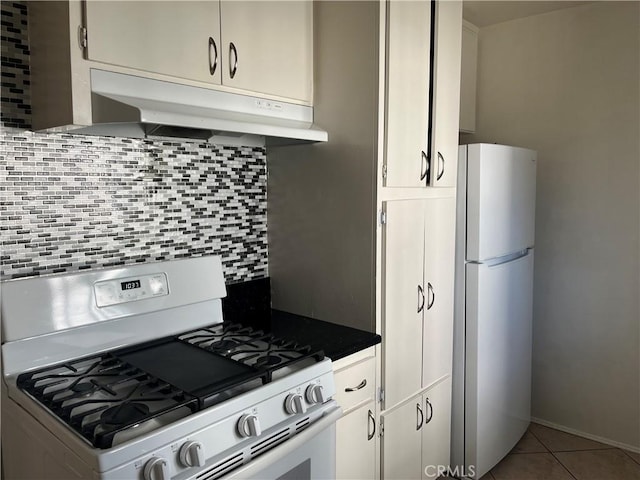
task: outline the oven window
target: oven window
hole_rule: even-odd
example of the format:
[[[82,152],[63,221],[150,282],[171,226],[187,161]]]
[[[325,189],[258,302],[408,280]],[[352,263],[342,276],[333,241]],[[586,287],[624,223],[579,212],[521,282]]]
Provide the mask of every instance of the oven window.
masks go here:
[[[303,462],[275,480],[311,480],[311,459],[308,459]]]

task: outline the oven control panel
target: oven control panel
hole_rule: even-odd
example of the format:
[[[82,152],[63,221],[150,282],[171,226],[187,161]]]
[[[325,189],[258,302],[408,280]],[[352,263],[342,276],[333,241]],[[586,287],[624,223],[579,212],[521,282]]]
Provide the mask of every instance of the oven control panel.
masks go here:
[[[168,295],[169,291],[167,278],[165,273],[158,273],[133,277],[113,279],[98,282],[94,284],[94,291],[97,307],[104,307],[124,303],[136,301],[159,296]]]

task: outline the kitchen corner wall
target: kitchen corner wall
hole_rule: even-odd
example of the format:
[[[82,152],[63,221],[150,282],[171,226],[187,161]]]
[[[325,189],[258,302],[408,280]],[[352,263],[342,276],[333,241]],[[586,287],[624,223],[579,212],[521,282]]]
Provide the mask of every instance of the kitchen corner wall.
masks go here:
[[[264,148],[215,146],[203,143],[35,133],[29,130],[31,124],[27,2],[1,2],[1,51],[0,214],[1,252],[1,280],[211,254],[221,255],[227,284],[267,276],[267,188],[266,155]]]
[[[533,416],[550,424],[640,450],[640,258],[640,147],[638,135],[640,131],[640,2],[595,2],[491,26],[480,29],[478,67],[477,134],[463,137],[464,142],[498,142],[526,147],[538,150],[535,274],[534,287]]]

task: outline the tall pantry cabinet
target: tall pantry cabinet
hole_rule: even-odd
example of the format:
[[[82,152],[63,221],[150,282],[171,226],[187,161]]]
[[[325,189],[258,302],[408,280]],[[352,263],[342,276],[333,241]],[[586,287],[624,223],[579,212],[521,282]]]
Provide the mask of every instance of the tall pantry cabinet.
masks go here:
[[[375,452],[376,476],[388,479],[437,477],[438,467],[446,468],[449,462],[455,203],[462,10],[462,2],[411,2],[384,1],[314,2],[314,122],[329,132],[329,142],[268,150],[269,257],[273,307],[382,334],[383,342],[377,349],[377,389],[374,420],[376,449],[363,440],[368,452]],[[362,429],[348,415],[337,423],[338,438],[357,429],[370,437],[373,428],[371,415],[361,415]],[[369,458],[354,451],[354,462]]]

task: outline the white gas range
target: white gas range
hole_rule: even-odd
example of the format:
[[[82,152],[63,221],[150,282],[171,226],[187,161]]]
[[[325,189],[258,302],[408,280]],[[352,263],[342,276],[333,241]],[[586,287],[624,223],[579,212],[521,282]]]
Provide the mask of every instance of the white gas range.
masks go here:
[[[331,363],[320,351],[222,320],[221,299],[226,293],[219,257],[199,258],[5,282],[2,286],[3,379],[2,418],[2,450],[5,478],[181,479],[252,478],[331,479],[335,473],[335,423],[342,411],[332,398],[335,394]]]

